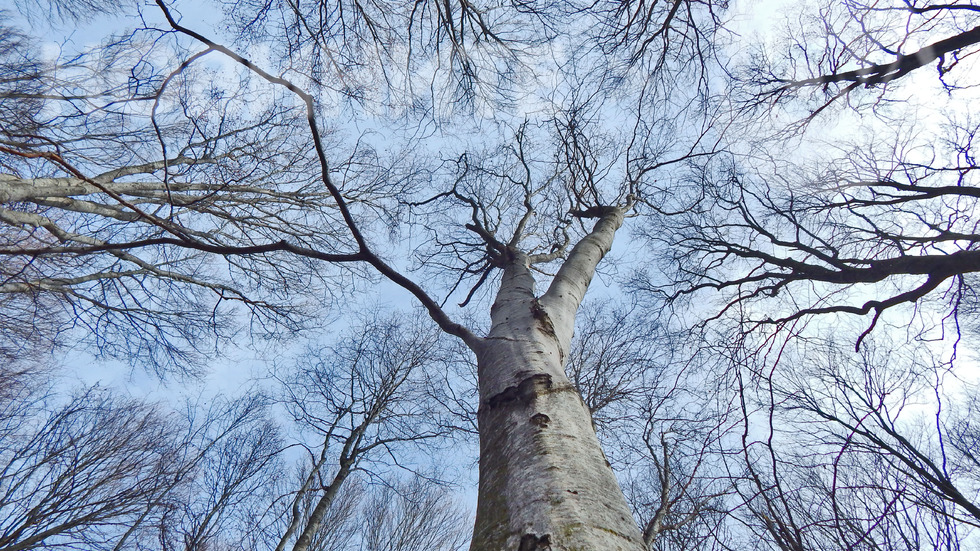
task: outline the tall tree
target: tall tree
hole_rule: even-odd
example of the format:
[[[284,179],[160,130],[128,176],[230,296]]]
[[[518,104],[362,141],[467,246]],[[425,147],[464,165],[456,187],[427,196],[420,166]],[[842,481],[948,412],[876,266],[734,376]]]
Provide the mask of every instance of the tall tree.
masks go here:
[[[194,369],[217,343],[239,330],[234,304],[245,306],[257,335],[295,331],[313,318],[314,303],[284,299],[285,289],[307,289],[323,298],[338,287],[326,285],[337,275],[282,259],[289,249],[314,258],[344,245],[344,238],[331,232],[337,225],[337,210],[324,203],[330,193],[306,177],[317,160],[296,140],[295,111],[279,98],[264,98],[242,74],[237,86],[218,88],[210,67],[190,66],[209,52],[197,52],[175,66],[140,66],[140,55],[173,55],[150,48],[151,33],[138,31],[67,61],[43,62],[35,44],[5,26],[5,52],[0,183],[0,216],[3,262],[0,291],[6,306],[4,349],[26,341],[43,350],[57,339],[86,342],[103,355],[151,365],[160,370]],[[382,168],[369,148],[355,149],[344,171],[349,176]],[[360,175],[358,188],[347,193],[349,201],[372,194],[371,176]],[[399,183],[375,172],[380,187]]]
[[[78,288],[102,292],[106,283],[122,306],[93,298],[96,319],[123,312],[125,322],[141,327],[160,322],[148,280],[216,294],[252,307],[268,306],[242,289],[242,279],[276,288],[276,278],[289,288],[294,268],[307,278],[325,275],[306,260],[367,267],[409,291],[441,329],[471,349],[479,366],[480,493],[473,549],[642,549],[643,540],[594,432],[589,409],[565,374],[576,313],[624,218],[654,199],[656,170],[692,156],[711,154],[715,137],[710,122],[698,122],[705,104],[705,68],[711,62],[707,41],[717,21],[712,3],[676,2],[649,6],[478,6],[417,3],[389,8],[380,4],[315,5],[311,14],[297,4],[257,4],[247,14],[238,37],[256,44],[272,44],[278,56],[263,62],[245,56],[183,23],[166,2],[157,2],[169,31],[150,26],[113,43],[121,55],[140,52],[141,38],[159,38],[178,57],[156,74],[154,66],[112,58],[127,69],[124,99],[102,99],[90,110],[95,122],[113,124],[117,103],[143,105],[142,136],[123,141],[121,150],[100,167],[100,158],[83,152],[120,149],[114,134],[102,134],[84,126],[44,124],[66,135],[15,142],[4,149],[11,175],[5,179],[17,221],[2,253],[23,265],[7,277],[13,291],[36,293],[53,287],[61,296],[78,299]],[[415,76],[434,74],[427,89],[438,93],[413,96],[406,112],[425,104],[436,105],[456,86],[474,109],[532,100],[544,106],[541,114],[517,110],[515,122],[483,137],[481,147],[463,148],[428,171],[410,170],[419,192],[392,194],[382,220],[395,222],[398,208],[434,237],[421,252],[421,274],[435,274],[426,289],[385,258],[373,235],[371,202],[359,203],[351,190],[362,190],[363,177],[332,165],[320,113],[335,94],[372,106],[369,92],[421,90]],[[459,288],[470,288],[462,303],[487,303],[479,294],[485,282],[494,281],[489,330],[482,336],[454,320],[430,293],[435,282],[447,298]],[[192,73],[215,54],[233,62],[248,77],[230,96],[220,85],[198,95]],[[259,103],[258,89],[273,95],[268,114],[253,105],[238,125],[218,116],[208,129],[214,105]],[[98,258],[102,265],[68,281],[35,271],[35,266]],[[698,129],[686,140],[669,143],[670,118],[688,116]],[[193,322],[156,330],[158,338],[140,341],[166,344],[195,329]],[[233,285],[197,270],[214,262],[233,273]],[[283,36],[262,24],[270,14],[287,14]],[[40,175],[54,177],[54,192],[39,194]],[[400,81],[390,61],[400,57],[408,63]],[[290,125],[301,112],[307,127],[302,134]],[[48,213],[78,225],[66,232]],[[55,97],[74,108],[78,92]],[[270,199],[268,207],[249,203],[249,196]],[[441,113],[425,112],[425,121],[443,121]],[[210,206],[228,199],[236,204],[227,210]],[[80,134],[91,141],[80,146],[69,139]],[[393,184],[389,170],[379,172],[385,185]],[[135,290],[117,288],[120,282],[136,282]],[[478,84],[495,90],[487,99]],[[600,122],[612,118],[618,122],[608,129]],[[63,191],[77,184],[77,196]],[[113,136],[109,143],[99,143],[102,135]]]
[[[946,303],[939,315],[948,316],[952,332],[959,334],[959,316],[974,311],[973,274],[978,271],[977,230],[972,220],[978,198],[974,141],[978,125],[962,109],[976,83],[960,65],[970,63],[978,49],[980,10],[970,3],[874,2],[838,2],[794,14],[802,24],[792,24],[781,38],[786,49],[756,50],[737,74],[742,78],[733,90],[749,114],[801,118],[789,128],[799,129],[816,120],[830,124],[850,111],[878,116],[866,124],[847,118],[858,134],[829,144],[816,141],[821,153],[795,163],[772,143],[773,155],[754,166],[742,158],[705,168],[696,200],[700,207],[669,218],[673,231],[653,235],[673,264],[674,286],[667,293],[674,297],[709,289],[732,291],[726,308],[740,308],[776,297],[794,297],[796,306],[753,316],[753,323],[783,326],[814,314],[841,313],[872,316],[863,335],[868,334],[887,311],[935,297]],[[906,90],[916,86],[930,89],[928,100]],[[789,148],[801,147],[795,139]]]
[[[277,535],[274,549],[300,551],[315,548],[314,541],[330,529],[330,516],[336,516],[336,504],[344,497],[348,487],[359,472],[379,477],[386,459],[398,465],[407,446],[420,446],[439,438],[445,438],[451,431],[438,400],[433,400],[439,393],[428,380],[423,370],[439,365],[437,342],[439,334],[430,328],[416,329],[419,320],[375,313],[344,331],[346,336],[333,346],[307,352],[283,385],[283,404],[296,422],[300,445],[309,453],[302,463],[302,480],[298,488],[291,489],[281,501],[284,505],[281,520],[284,527]]]
[[[960,419],[951,413],[971,402],[978,387],[963,356],[973,351],[965,335],[975,327],[976,181],[974,142],[976,124],[967,112],[975,75],[965,68],[975,60],[977,7],[969,3],[873,2],[824,2],[810,9],[790,7],[783,34],[750,52],[731,89],[755,139],[726,158],[716,158],[676,193],[665,218],[648,225],[647,235],[668,264],[670,277],[637,278],[640,288],[668,297],[676,309],[689,298],[718,300],[699,328],[728,340],[714,349],[731,360],[720,376],[728,381],[743,419],[738,461],[729,462],[741,512],[732,513],[770,547],[784,549],[831,548],[959,548],[975,536],[975,482],[965,469],[972,461],[949,446]]]
[[[203,411],[190,406],[191,417],[155,404],[115,397],[109,389],[95,387],[77,391],[66,397],[38,379],[37,373],[11,372],[4,367],[4,381],[15,394],[0,396],[0,548],[10,551],[45,548],[134,549],[150,547],[196,549],[240,540],[247,529],[240,519],[251,511],[257,488],[274,480],[276,457],[280,447],[273,427],[265,417],[260,400],[218,401]]]

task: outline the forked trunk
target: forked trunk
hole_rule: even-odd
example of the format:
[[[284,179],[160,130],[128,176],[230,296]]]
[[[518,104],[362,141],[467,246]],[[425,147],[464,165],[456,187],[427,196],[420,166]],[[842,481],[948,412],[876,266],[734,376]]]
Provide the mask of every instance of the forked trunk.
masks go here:
[[[599,259],[610,249],[614,232],[622,224],[622,211],[617,209],[600,219],[592,233],[575,247],[547,292],[537,299],[527,257],[517,253],[505,269],[501,287],[491,313],[493,329],[477,348],[481,407],[478,415],[481,451],[478,509],[471,551],[590,550],[607,551],[644,549],[642,538],[615,477],[598,442],[589,410],[563,371],[576,313]]]

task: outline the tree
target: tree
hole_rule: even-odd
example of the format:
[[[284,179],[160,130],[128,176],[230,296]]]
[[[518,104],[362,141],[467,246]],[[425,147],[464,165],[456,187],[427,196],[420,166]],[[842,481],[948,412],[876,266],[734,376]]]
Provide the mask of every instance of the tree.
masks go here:
[[[888,309],[921,302],[926,296],[941,296],[953,331],[959,333],[959,313],[973,310],[972,274],[978,270],[975,225],[970,220],[978,195],[973,177],[976,166],[973,146],[976,124],[951,111],[943,129],[933,129],[899,110],[898,88],[936,61],[940,88],[948,95],[944,106],[954,108],[956,96],[972,86],[969,76],[954,69],[977,50],[977,30],[961,30],[977,23],[977,7],[968,4],[874,3],[850,2],[819,11],[817,23],[787,37],[797,47],[775,59],[762,51],[744,71],[742,93],[749,108],[777,109],[799,98],[808,122],[842,101],[860,112],[870,106],[889,121],[905,116],[907,129],[895,124],[895,133],[877,132],[861,143],[823,147],[833,158],[802,166],[775,158],[764,173],[732,164],[705,169],[705,195],[700,209],[670,219],[677,229],[660,241],[671,255],[677,286],[667,293],[674,297],[708,288],[735,291],[726,309],[780,295],[804,301],[782,316],[752,318],[753,323],[784,325],[817,313],[873,314],[863,339]],[[848,302],[849,289],[866,298]],[[807,300],[800,289],[809,287],[817,291]]]
[[[360,472],[379,477],[382,470],[369,464],[383,464],[385,455],[397,465],[401,464],[399,449],[446,437],[451,430],[442,420],[445,416],[429,398],[435,394],[421,372],[424,366],[438,363],[435,332],[422,330],[409,335],[406,320],[393,316],[383,317],[378,313],[347,329],[348,335],[332,347],[309,351],[300,361],[295,373],[284,382],[284,405],[298,425],[302,444],[309,456],[303,463],[301,486],[285,495],[284,528],[278,534],[275,548],[305,551],[332,526],[324,519],[336,514],[336,502],[342,499],[351,477]],[[337,545],[330,536],[326,536],[326,545]]]
[[[787,21],[787,33],[774,49],[758,49],[735,74],[741,79],[732,89],[745,112],[763,123],[746,126],[757,136],[750,151],[705,163],[665,210],[670,216],[649,226],[645,232],[672,267],[668,280],[638,279],[640,288],[665,296],[677,307],[690,297],[719,299],[721,304],[698,327],[737,344],[724,351],[731,361],[726,376],[736,388],[744,422],[741,470],[732,469],[746,525],[775,548],[959,548],[974,530],[975,482],[961,471],[971,463],[948,446],[956,421],[947,414],[976,390],[961,360],[971,349],[961,337],[975,322],[975,165],[972,147],[976,124],[962,110],[973,84],[966,66],[976,51],[976,6],[962,4],[828,2]],[[845,137],[809,137],[816,126],[847,125]],[[926,102],[910,91],[915,87],[932,86]],[[964,380],[967,391],[952,390],[950,380]],[[925,69],[935,63],[939,81]]]
[[[623,109],[604,100],[625,76],[615,63],[624,52],[634,66],[646,59],[631,43],[648,34],[667,45],[650,65],[656,76],[708,51],[702,39],[712,26],[696,27],[700,4],[661,6],[646,13],[596,10],[590,19],[602,23],[606,35],[631,37],[605,54],[573,46],[601,66],[594,72],[575,62],[567,73],[569,97],[552,99],[554,113],[538,121],[505,128],[506,145],[486,152],[462,152],[445,170],[429,172],[435,182],[419,197],[395,196],[400,207],[415,217],[425,216],[427,231],[446,214],[453,225],[437,234],[423,266],[455,279],[447,295],[469,280],[472,297],[492,274],[500,273],[488,334],[483,338],[453,320],[429,293],[380,256],[368,235],[369,221],[336,181],[318,118],[318,107],[327,90],[313,70],[308,91],[279,74],[307,75],[291,48],[306,51],[305,44],[286,43],[285,70],[267,69],[178,22],[169,6],[157,4],[172,31],[159,36],[177,42],[180,59],[159,75],[138,76],[146,91],[125,100],[150,105],[149,123],[132,147],[141,154],[147,142],[160,146],[152,167],[127,170],[150,175],[160,203],[148,212],[116,190],[115,171],[94,171],[97,162],[76,167],[48,141],[5,148],[4,153],[33,167],[39,158],[63,174],[55,188],[81,183],[86,197],[98,190],[98,209],[131,219],[95,242],[88,231],[62,235],[50,228],[54,241],[24,244],[20,236],[2,253],[32,266],[40,260],[83,259],[98,254],[139,266],[136,272],[102,268],[83,276],[86,282],[126,281],[146,275],[203,289],[253,305],[257,302],[235,287],[185,273],[158,274],[160,263],[126,256],[136,252],[185,255],[172,265],[197,266],[194,254],[212,253],[234,266],[237,258],[256,259],[265,266],[286,264],[272,253],[333,263],[367,266],[411,292],[443,331],[463,340],[477,357],[480,391],[481,483],[473,548],[641,548],[642,538],[596,438],[589,411],[564,373],[576,312],[597,268],[623,221],[644,198],[645,183],[656,169],[691,155],[708,155],[711,145],[702,143],[710,127],[687,143],[668,148],[638,132],[631,138],[605,134],[596,124],[606,114],[631,117],[644,130],[660,123],[642,113],[645,103],[662,92],[651,75],[628,80],[642,92]],[[342,32],[329,30],[333,20],[299,16],[289,24],[309,38],[310,52],[362,59],[364,51],[387,57],[388,21],[408,16],[409,48],[421,42],[425,60],[449,62],[451,79],[469,92],[471,82],[484,81],[473,60],[516,59],[516,67],[532,59],[519,49],[554,45],[556,21],[573,22],[572,14],[559,10],[509,8],[500,13],[463,5],[443,12],[441,6],[424,4],[390,12],[378,5],[339,20],[340,30],[359,29],[357,48],[332,50]],[[222,54],[278,94],[267,119],[235,126],[266,133],[293,114],[287,95],[297,98],[308,122],[308,143],[295,146],[238,134],[228,140],[229,151],[220,146],[226,132],[202,132],[201,154],[194,151],[197,141],[185,138],[181,146],[168,146],[169,133],[160,128],[169,87],[189,80],[193,70],[210,53]],[[178,211],[227,197],[240,202],[245,196],[230,188],[238,171],[222,172],[239,157],[253,163],[244,173],[277,182],[279,166],[316,175],[332,214],[293,234],[295,216],[264,213],[262,219],[281,219],[290,233],[238,226],[239,220],[221,215],[215,224]],[[198,139],[195,110],[181,100],[175,103],[177,136]],[[200,185],[193,172],[215,167],[218,186],[181,200],[178,195]],[[522,42],[509,41],[503,29],[528,20],[540,34],[521,29]],[[554,273],[544,293],[536,294],[534,270]],[[159,33],[150,27],[121,41],[123,52],[132,52],[134,38]],[[484,56],[483,42],[503,47],[506,56]],[[674,111],[698,104],[699,85]],[[669,31],[684,20],[693,32],[689,37]],[[339,63],[343,77],[369,74]],[[40,289],[43,273],[17,290]],[[234,150],[234,143],[261,144],[261,150]],[[173,340],[165,328],[156,330],[162,344]],[[39,183],[6,178],[13,188]],[[494,75],[507,75],[506,66],[488,65]],[[662,14],[667,20],[659,32],[651,22]],[[97,300],[96,309],[112,313],[113,305]],[[236,228],[231,241],[221,241],[226,227]],[[101,117],[113,103],[107,100],[95,109]],[[257,206],[242,206],[251,221]],[[708,62],[702,57],[691,66],[703,68]],[[261,276],[251,265],[241,273]],[[146,322],[157,320],[156,313],[147,312]],[[439,48],[451,44],[447,58]],[[580,31],[591,38],[588,23]]]
[[[647,546],[725,548],[747,541],[770,547],[801,547],[822,536],[830,547],[896,541],[928,523],[936,542],[957,542],[964,510],[924,524],[900,519],[920,507],[933,512],[950,502],[949,488],[922,486],[914,501],[889,500],[906,488],[850,482],[848,497],[816,473],[827,464],[797,456],[773,435],[804,409],[829,426],[855,428],[850,417],[827,418],[809,401],[786,412],[775,399],[813,396],[817,383],[791,394],[763,360],[790,354],[772,335],[781,331],[812,337],[797,326],[821,313],[875,313],[856,343],[866,343],[882,316],[944,289],[953,323],[972,294],[972,154],[966,145],[925,164],[898,146],[851,150],[821,171],[788,169],[787,152],[770,143],[775,176],[767,178],[725,130],[743,123],[727,108],[733,99],[777,117],[791,94],[824,85],[859,103],[857,82],[893,90],[930,59],[939,60],[943,84],[958,72],[948,59],[972,53],[971,6],[905,6],[904,11],[847,3],[859,25],[831,31],[823,42],[836,65],[802,76],[765,77],[759,57],[730,98],[718,98],[720,5],[680,0],[666,3],[310,3],[238,2],[230,9],[228,33],[197,28],[166,1],[141,11],[138,28],[83,56],[46,67],[27,54],[3,99],[37,128],[5,132],[3,145],[4,289],[39,343],[86,323],[105,352],[167,366],[191,364],[239,323],[227,302],[243,304],[260,335],[283,336],[316,322],[326,296],[349,300],[364,282],[379,276],[409,292],[442,333],[458,338],[475,357],[478,382],[477,429],[481,442],[479,500],[472,549],[640,549]],[[388,351],[389,332],[372,324],[362,337],[316,358],[293,388],[298,416],[319,433],[305,465],[271,510],[262,540],[303,549],[327,544],[327,516],[355,468],[383,448],[441,432],[420,422],[418,393],[402,401],[401,376],[433,369],[422,356]],[[640,286],[671,297],[677,317],[654,315],[649,295],[637,297],[650,322],[587,336],[579,307],[627,217],[643,217],[649,237],[674,270]],[[722,290],[721,318],[731,315],[735,329],[716,332],[709,319],[690,340],[665,342],[676,351],[696,342],[695,355],[665,358],[635,343],[681,323],[678,298]],[[897,455],[880,446],[907,434],[886,424],[860,436],[885,451],[865,461],[830,428],[815,449],[847,449],[846,460],[893,480],[908,453],[933,449],[928,437]],[[931,22],[914,28],[913,38],[946,29],[930,54],[890,41],[894,13]],[[610,464],[617,454],[634,472],[629,506]],[[842,503],[873,495],[881,507],[865,516],[841,514]],[[835,182],[831,189],[782,185],[798,175]],[[895,291],[868,301],[861,284],[898,283]],[[202,535],[213,525],[205,507],[188,513]],[[973,430],[961,423],[939,432],[969,443]],[[631,447],[605,456],[595,426],[605,442],[631,442]],[[364,132],[329,127],[324,121],[343,117]],[[99,81],[97,59],[123,70]],[[802,118],[831,114],[826,100]],[[334,394],[333,379],[349,383],[351,392]],[[806,509],[804,495],[831,507],[827,508]],[[882,60],[861,49],[871,46],[894,58]],[[843,21],[828,11],[824,30]],[[838,41],[857,45],[835,56]],[[754,439],[760,425],[770,439]]]
[[[270,480],[270,464],[279,448],[270,424],[263,419],[259,400],[214,405],[208,413],[191,420],[157,406],[112,396],[108,389],[88,388],[64,399],[33,378],[35,374],[15,373],[3,379],[22,392],[1,398],[0,423],[3,438],[0,453],[0,548],[11,551],[41,548],[138,549],[156,541],[163,548],[202,549],[226,537],[233,517],[247,512],[248,495]]]
[[[371,551],[420,551],[430,549],[447,551],[463,549],[467,540],[468,518],[462,512],[443,488],[426,483],[421,479],[417,478],[394,486],[382,486],[372,496],[366,507],[364,547]]]
[[[329,192],[307,178],[317,161],[297,139],[296,110],[280,97],[267,98],[242,74],[236,87],[219,87],[212,68],[193,64],[207,58],[208,51],[194,53],[175,67],[140,64],[140,55],[178,55],[151,49],[154,32],[137,31],[65,62],[39,62],[37,46],[3,22],[6,43],[3,87],[0,192],[3,268],[0,289],[8,315],[3,346],[14,356],[26,348],[47,349],[58,336],[70,343],[80,339],[105,356],[153,365],[157,370],[190,369],[241,327],[239,304],[250,313],[254,335],[269,337],[298,330],[316,318],[316,301],[285,300],[284,289],[307,289],[323,303],[325,294],[341,292],[332,284],[339,273],[315,269],[300,258],[348,259],[344,253],[335,258],[330,251],[348,245],[343,236],[333,234],[339,212],[329,203]],[[376,200],[399,187],[370,148],[361,147],[332,169],[358,181],[357,190],[344,191],[347,201]]]

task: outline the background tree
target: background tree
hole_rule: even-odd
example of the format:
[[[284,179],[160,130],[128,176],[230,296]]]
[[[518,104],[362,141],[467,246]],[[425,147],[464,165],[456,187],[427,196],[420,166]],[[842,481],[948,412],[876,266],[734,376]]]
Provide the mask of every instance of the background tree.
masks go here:
[[[4,123],[0,153],[0,212],[3,264],[0,289],[10,315],[4,349],[49,348],[57,335],[70,344],[79,339],[101,354],[166,369],[191,369],[242,326],[241,305],[252,317],[246,324],[259,336],[273,336],[309,325],[342,287],[330,284],[339,272],[312,268],[306,257],[332,258],[332,251],[347,246],[346,238],[332,232],[340,220],[325,188],[308,177],[318,161],[297,135],[295,107],[280,96],[269,97],[242,73],[236,86],[219,86],[214,65],[205,64],[212,51],[183,52],[154,42],[154,31],[137,31],[66,61],[40,62],[36,47],[4,23],[6,41],[2,104]],[[402,185],[371,148],[362,144],[332,169],[357,181],[356,189],[343,192],[348,202],[373,195],[377,200]],[[316,300],[286,300],[284,289],[307,289]],[[140,65],[141,56],[164,56],[164,64]]]
[[[239,546],[251,540],[253,531],[271,501],[277,497],[275,493],[285,461],[279,427],[269,418],[266,401],[261,393],[256,392],[247,398],[233,401],[217,398],[205,407],[189,405],[185,412],[186,428],[178,443],[182,462],[187,465],[187,474],[173,482],[164,511],[158,515],[152,534],[159,540],[153,543],[141,542],[142,546],[189,550]],[[126,541],[120,540],[116,545],[117,549],[125,548]]]
[[[52,410],[19,401],[5,406],[0,507],[3,511],[0,540],[3,549],[28,549],[44,546],[111,548],[120,526],[139,522],[140,514],[152,504],[166,499],[167,480],[180,472],[181,466],[174,461],[174,452],[166,436],[171,427],[148,409],[136,403],[117,403],[100,390],[92,390],[74,397],[67,404]]]
[[[955,107],[969,100],[970,74],[956,69],[973,61],[977,8],[967,3],[935,4],[912,2],[875,3],[847,2],[800,14],[801,26],[789,28],[784,39],[795,46],[776,56],[760,51],[742,71],[741,93],[753,113],[794,114],[802,108],[807,121],[824,114],[827,123],[834,123],[826,107],[845,104],[859,111],[872,106],[886,126],[854,125],[874,133],[830,145],[820,142],[822,155],[793,164],[774,143],[773,154],[757,163],[746,157],[706,167],[696,188],[705,192],[699,208],[669,219],[674,228],[668,236],[650,234],[669,252],[676,286],[667,294],[674,297],[708,288],[733,291],[727,308],[789,294],[800,302],[783,315],[754,317],[752,322],[783,325],[813,314],[837,312],[871,316],[869,332],[887,309],[918,303],[926,296],[939,296],[947,305],[939,315],[948,315],[952,332],[959,332],[959,313],[972,310],[972,274],[975,270],[976,226],[970,220],[977,199],[973,140],[977,125]],[[898,102],[902,84],[938,85],[940,95],[928,100],[941,106],[931,111],[916,97]],[[920,70],[937,62],[938,84]],[[809,299],[801,289],[813,289]]]
[[[638,278],[640,288],[656,291],[678,306],[690,297],[718,299],[718,306],[697,326],[734,344],[715,348],[732,362],[718,374],[734,388],[743,419],[742,445],[726,447],[742,452],[740,461],[727,461],[742,507],[730,510],[769,547],[785,549],[834,548],[957,548],[969,541],[976,524],[970,511],[975,482],[962,469],[971,462],[947,446],[955,421],[948,413],[977,391],[963,357],[973,352],[960,337],[973,323],[973,261],[976,239],[972,139],[974,124],[959,107],[970,101],[970,73],[959,66],[973,63],[975,7],[968,4],[876,3],[844,2],[823,4],[814,11],[789,11],[786,37],[754,52],[733,90],[752,120],[744,126],[757,136],[750,149],[733,147],[731,157],[703,164],[700,173],[677,188],[669,217],[648,226],[647,234],[671,267],[668,279]],[[937,65],[939,80],[920,68]],[[915,87],[931,87],[927,94],[912,94]]]
[[[733,485],[724,468],[724,450],[720,440],[739,423],[730,410],[712,403],[726,392],[702,379],[712,361],[706,357],[692,358],[683,351],[697,347],[683,335],[673,333],[667,318],[655,318],[637,304],[629,308],[615,307],[609,302],[587,304],[580,313],[566,370],[588,406],[607,457],[614,466],[643,533],[643,541],[650,549],[707,549],[731,543],[725,533],[725,521],[729,512],[723,496],[733,493]]]
[[[3,397],[0,407],[3,440],[0,449],[0,517],[0,544],[4,550],[58,548],[123,549],[159,545],[165,548],[200,549],[221,540],[231,542],[228,518],[247,513],[246,497],[271,477],[270,462],[279,448],[256,400],[218,405],[193,421],[157,406],[112,396],[108,389],[90,388],[63,399],[47,385],[25,379],[34,374],[7,377],[21,393]]]
[[[859,357],[831,341],[809,339],[802,357],[790,364],[758,371],[742,368],[743,384],[740,388],[745,415],[742,452],[743,470],[735,471],[734,485],[747,506],[735,514],[773,548],[792,549],[968,548],[974,522],[960,491],[973,495],[971,477],[963,472],[963,461],[946,446],[950,420],[943,410],[949,405],[936,391],[935,376],[946,370],[929,362],[930,357],[907,357],[907,350],[887,351],[865,344]],[[961,497],[964,508],[945,492]]]
[[[179,409],[111,397],[108,389],[91,388],[62,402],[62,394],[28,372],[12,372],[3,378],[16,393],[3,394],[0,406],[3,435],[0,508],[4,513],[2,549],[62,548],[129,549],[287,548],[332,550],[362,548],[371,537],[398,534],[398,548],[423,548],[436,541],[455,548],[467,540],[460,528],[471,521],[467,511],[451,501],[449,486],[422,471],[431,466],[411,455],[436,453],[437,447],[429,444],[452,432],[424,365],[436,365],[433,331],[410,335],[402,318],[377,316],[349,329],[348,337],[308,357],[283,386],[282,405],[295,415],[296,430],[287,432],[271,420],[269,401],[253,389],[245,400],[197,399]],[[377,519],[379,498],[387,502],[388,511],[403,520]],[[397,501],[392,498],[393,487],[405,492]],[[370,522],[380,522],[370,534],[365,529]],[[407,472],[414,482],[398,482]],[[291,468],[301,477],[283,476]]]
[[[470,520],[442,487],[427,483],[419,477],[393,486],[379,486],[366,504],[364,526],[364,548],[371,551],[420,551],[426,549],[449,550],[462,550],[468,542]]]
[[[798,21],[788,21],[782,38],[793,46],[773,52],[753,51],[753,61],[743,72],[747,105],[769,108],[800,99],[806,99],[807,118],[811,119],[839,101],[854,109],[882,108],[881,113],[887,113],[887,105],[906,81],[938,78],[938,82],[947,94],[960,93],[972,87],[968,68],[974,63],[980,40],[977,5],[969,2],[932,3],[915,0],[882,2],[849,1],[815,6],[800,11]],[[923,74],[928,67],[936,69],[932,77]]]
[[[296,423],[301,445],[307,454],[303,461],[301,485],[284,496],[281,523],[285,528],[279,532],[275,548],[299,551],[311,548],[319,535],[322,545],[332,546],[330,536],[323,542],[324,528],[333,528],[337,523],[325,522],[329,517],[336,516],[337,502],[347,495],[345,488],[357,473],[368,479],[381,477],[393,466],[411,470],[411,463],[406,457],[406,447],[423,447],[427,443],[449,436],[453,430],[437,402],[429,398],[439,393],[422,369],[439,365],[436,331],[417,329],[419,320],[375,314],[346,330],[346,336],[332,347],[309,351],[300,361],[294,373],[284,381],[284,405]]]

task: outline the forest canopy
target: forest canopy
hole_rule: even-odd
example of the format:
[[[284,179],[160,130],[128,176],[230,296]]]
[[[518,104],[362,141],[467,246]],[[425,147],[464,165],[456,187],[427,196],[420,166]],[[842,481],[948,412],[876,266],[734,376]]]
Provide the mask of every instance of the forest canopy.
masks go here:
[[[132,3],[95,0],[16,0],[0,19],[0,550],[61,549],[491,550],[572,549],[970,549],[980,539],[980,384],[975,354],[980,260],[974,142],[980,4],[907,0],[749,3],[711,0],[432,2],[254,0]]]

